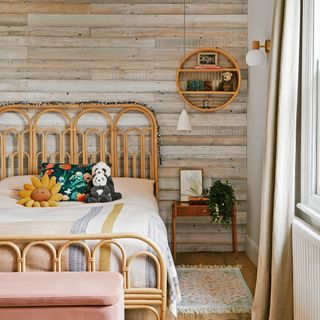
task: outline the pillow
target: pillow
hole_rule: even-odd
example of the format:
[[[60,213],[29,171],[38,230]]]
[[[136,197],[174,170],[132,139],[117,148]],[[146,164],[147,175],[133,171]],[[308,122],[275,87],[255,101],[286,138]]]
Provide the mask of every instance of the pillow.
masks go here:
[[[20,190],[22,189],[24,184],[26,184],[30,183],[31,177],[35,176],[33,175],[25,175],[21,176],[16,176],[8,177],[2,180],[0,180],[0,190]]]
[[[42,163],[41,168],[41,176],[48,174],[50,178],[55,175],[57,182],[61,183],[61,188],[60,193],[64,194],[63,200],[74,201],[85,201],[85,190],[88,182],[90,182],[92,177],[91,173],[92,171],[92,164],[88,165],[69,164],[59,163]]]
[[[125,196],[138,196],[145,195],[150,196],[150,195],[154,196],[154,185],[155,181],[153,180],[136,178],[114,177],[113,178],[114,185],[116,191],[122,193],[124,197]]]

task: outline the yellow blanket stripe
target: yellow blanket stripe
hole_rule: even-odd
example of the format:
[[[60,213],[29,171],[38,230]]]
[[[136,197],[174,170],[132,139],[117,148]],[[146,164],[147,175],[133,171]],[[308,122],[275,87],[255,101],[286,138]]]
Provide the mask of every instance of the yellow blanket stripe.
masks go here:
[[[122,209],[124,205],[125,204],[115,204],[111,212],[105,220],[101,229],[101,233],[112,233],[113,228],[114,224]],[[101,246],[100,251],[99,270],[102,271],[109,271],[110,269],[110,262],[111,248],[111,244],[108,244]]]

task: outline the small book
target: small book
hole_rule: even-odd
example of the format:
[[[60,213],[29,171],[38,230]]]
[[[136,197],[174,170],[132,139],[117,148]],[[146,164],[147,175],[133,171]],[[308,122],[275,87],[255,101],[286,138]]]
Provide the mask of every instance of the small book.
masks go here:
[[[204,197],[195,197],[189,196],[189,203],[192,204],[208,204],[208,198]]]

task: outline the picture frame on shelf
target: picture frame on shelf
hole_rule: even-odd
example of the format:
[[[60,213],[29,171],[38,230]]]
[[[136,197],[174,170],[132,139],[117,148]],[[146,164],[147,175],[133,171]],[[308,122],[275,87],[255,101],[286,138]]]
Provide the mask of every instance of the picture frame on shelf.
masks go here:
[[[189,201],[190,196],[191,197],[197,197],[201,196],[203,188],[203,169],[192,168],[190,169],[180,169],[180,201]]]
[[[215,52],[199,52],[197,58],[198,66],[204,66],[202,67],[209,66],[217,66],[218,64],[218,54]]]

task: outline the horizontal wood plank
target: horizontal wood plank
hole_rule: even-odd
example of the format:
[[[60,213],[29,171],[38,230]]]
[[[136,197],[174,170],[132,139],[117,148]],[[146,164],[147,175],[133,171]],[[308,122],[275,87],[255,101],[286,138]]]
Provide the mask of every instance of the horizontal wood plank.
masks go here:
[[[125,50],[122,48],[93,48],[89,47],[81,48],[52,48],[34,47],[30,47],[28,52],[29,56],[35,59],[62,60],[101,60],[123,60],[146,61],[144,60],[152,61],[156,55],[157,60],[166,60],[172,58],[178,60],[182,57],[182,51],[179,49],[165,49],[133,48],[128,48]]]
[[[171,214],[172,201],[161,201],[160,204],[160,214],[162,218],[168,226],[172,223],[172,212]],[[197,223],[202,224],[211,224],[211,217],[207,216],[190,217],[186,216],[184,217],[177,217],[177,224],[184,224],[182,223],[191,224]],[[239,211],[239,207],[238,206],[237,219],[237,224],[242,224],[246,225],[247,221],[247,213],[243,211]]]
[[[227,27],[222,27],[218,26],[209,28],[208,27],[190,28],[178,28],[165,26],[163,27],[146,27],[142,28],[132,27],[91,27],[91,37],[95,38],[116,37],[114,38],[131,37],[140,36],[140,37],[163,38],[176,38],[183,39],[185,33],[187,43],[190,38],[194,38],[213,39],[217,36],[220,37],[224,34],[229,36],[232,35],[233,40],[237,34],[240,37],[247,35],[247,30],[246,26],[240,27],[239,26],[235,27],[231,25]]]
[[[177,233],[177,244],[181,243],[186,244],[193,244],[197,243],[202,244],[213,244],[211,243],[224,245],[225,244],[231,244],[232,242],[232,237],[230,233],[231,232],[221,233],[213,233],[209,232],[211,233],[200,233],[202,234],[197,233],[191,234],[189,232],[187,237],[183,234]],[[238,243],[243,244],[245,238],[243,234],[238,234]]]
[[[72,38],[77,37],[90,37],[90,27],[81,27],[72,28],[60,27],[45,27],[15,26],[11,25],[9,26],[0,26],[0,36],[24,36],[24,37],[28,36],[49,37],[68,37]]]
[[[179,178],[179,176],[176,176],[172,177],[165,177],[159,181],[159,186],[160,190],[173,190],[178,191],[180,187]],[[246,191],[246,179],[228,179],[228,182],[233,186],[234,190],[239,191]],[[208,175],[206,175],[203,179],[203,185],[204,187],[208,187],[212,185],[213,182],[214,184],[215,179],[213,179]],[[221,176],[220,179],[222,178]]]
[[[90,6],[86,4],[81,4],[55,3],[50,3],[50,1],[44,3],[0,3],[0,12],[6,14],[22,14],[20,13],[28,14],[33,13],[42,14],[40,13],[47,14],[55,14],[60,13],[67,14],[65,13],[71,14],[90,13]]]
[[[216,244],[212,243],[208,244],[198,244],[200,243],[192,244],[186,244],[182,243],[177,246],[177,252],[228,252],[232,252],[232,244],[233,243],[221,245],[223,244]],[[244,247],[244,243],[238,243],[238,251],[241,252],[245,251]]]
[[[179,190],[160,190],[160,200],[173,201],[179,199],[180,195],[180,194]],[[247,200],[245,191],[239,191],[235,192],[237,200],[240,201]]]
[[[200,126],[206,124],[210,126],[221,126],[219,125],[228,126],[246,126],[246,114],[216,114],[211,118],[208,124],[207,115],[203,113],[198,113],[193,115],[192,120],[192,124],[195,126]],[[158,118],[160,123],[166,126],[176,126],[178,119],[179,115],[170,115],[170,117],[164,114],[160,114]]]
[[[71,26],[88,27],[150,27],[183,27],[183,15],[107,15],[102,15],[90,14],[91,15],[78,14],[28,14],[28,24],[31,26],[63,26],[67,27]]]
[[[78,80],[87,80],[91,79],[91,75],[90,71],[86,70],[68,69],[63,70],[59,69],[20,69],[6,68],[2,68],[0,71],[0,78],[11,79],[35,79],[40,80],[38,79],[51,80],[73,80],[71,79]]]
[[[116,4],[92,4],[90,8],[91,8],[91,13],[98,14],[115,14],[124,15],[122,14],[132,15],[163,14],[167,15],[171,14],[175,15],[184,13],[184,8],[183,3],[155,3],[141,4],[143,3],[129,4],[118,3]],[[230,4],[216,3],[208,4],[205,6],[202,4],[192,4],[186,4],[186,14],[209,15],[217,15],[240,14],[247,14],[247,6],[244,4]]]
[[[188,157],[193,159],[197,158],[202,159],[213,159],[211,158],[226,159],[232,158],[241,159],[246,159],[246,147],[242,146],[186,146],[188,147],[180,146],[164,146],[163,149],[165,159],[171,159],[188,158]]]
[[[31,26],[78,26],[82,27],[86,26],[95,27],[168,27],[183,28],[184,22],[184,18],[182,14],[180,15],[129,15],[101,15],[93,14],[89,15],[79,14],[32,14],[28,14],[28,24]],[[185,21],[186,27],[199,28],[204,27],[208,28],[213,27],[245,27],[247,23],[247,15],[187,15]]]
[[[191,136],[186,139],[182,136],[162,136],[163,145],[178,146],[184,145],[185,146],[190,146],[195,145],[200,143],[203,146],[213,146],[217,145],[224,146],[222,145],[230,146],[234,145],[235,146],[246,146],[246,136],[217,136],[219,137],[213,136]]]
[[[22,26],[27,25],[27,15],[23,14],[2,14],[1,9],[0,11],[0,26]]]
[[[181,234],[181,237],[183,234],[194,233],[202,234],[205,233],[226,233],[230,234],[231,230],[231,225],[227,225],[227,226],[221,224],[205,223],[207,224],[201,223],[183,223],[183,219],[179,219],[179,221],[177,224],[177,233]],[[243,224],[238,224],[237,227],[237,231],[242,234],[245,234],[246,230],[246,226]],[[168,228],[169,238],[170,238],[172,230],[172,226],[168,223]]]
[[[30,36],[26,37],[22,36],[6,36],[4,37],[0,37],[0,47],[11,46],[18,46],[16,47],[25,46],[31,47],[52,48],[67,48],[71,47],[76,48],[129,48],[133,47],[140,48],[155,48],[155,40],[153,39],[125,38],[117,39],[114,38],[96,39],[78,37],[74,38],[66,37],[57,37],[53,42],[50,37],[46,37],[36,36],[37,37]]]
[[[237,167],[233,168],[223,167],[219,168],[213,167],[204,168],[204,175],[212,179],[220,179],[224,180],[233,179],[245,179],[247,173],[246,168]],[[159,170],[162,178],[167,177],[179,177],[178,173],[180,168],[203,168],[204,163],[205,161],[201,162],[201,158],[195,159],[195,156],[190,156],[189,154],[189,158],[191,165],[187,167],[182,165],[178,170],[173,167],[168,167],[160,168]],[[173,158],[168,155],[164,155],[164,164],[166,164],[168,160],[172,162]],[[180,158],[174,158],[176,165],[179,164]],[[219,157],[220,161],[225,161],[225,158],[220,158]],[[237,154],[237,160],[240,158]]]
[[[0,81],[0,91],[21,91],[22,84],[27,86],[23,87],[23,91],[40,92],[64,92],[68,91],[73,92],[80,92],[84,91],[91,92],[103,92],[107,89],[113,92],[153,92],[157,91],[170,92],[174,92],[175,90],[174,82],[170,81],[126,81],[92,80],[58,80],[60,81],[52,80],[11,80],[10,85],[4,81]]]

